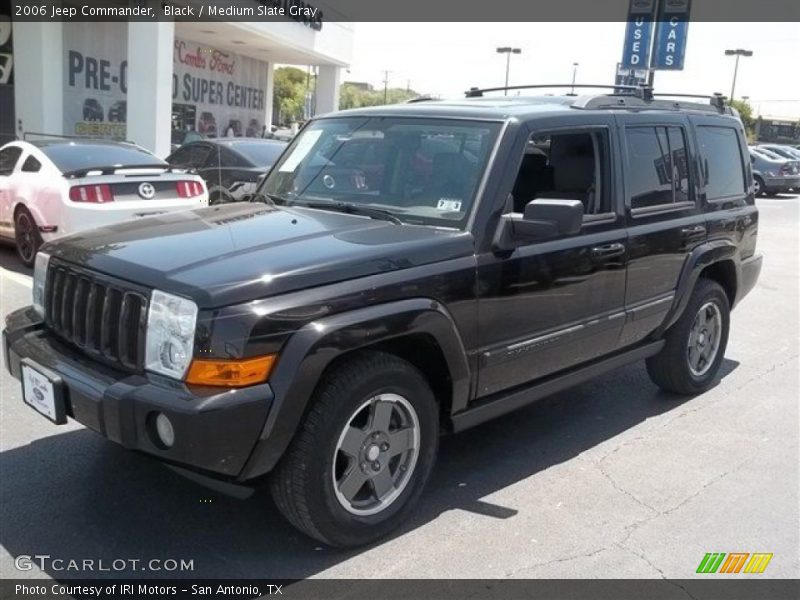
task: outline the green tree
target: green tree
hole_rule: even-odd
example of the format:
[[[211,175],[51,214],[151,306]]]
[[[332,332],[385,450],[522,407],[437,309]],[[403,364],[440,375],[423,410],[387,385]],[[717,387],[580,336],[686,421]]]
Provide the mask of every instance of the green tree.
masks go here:
[[[745,100],[733,100],[729,104],[738,111],[745,128],[746,133],[749,141],[753,142],[755,135],[755,130],[756,120],[753,115],[753,107]]]
[[[303,119],[307,90],[313,92],[315,84],[314,76],[301,69],[294,67],[282,67],[274,70],[274,105],[273,109],[276,113],[278,122],[283,123]]]
[[[400,103],[419,96],[419,94],[413,90],[402,88],[389,88],[386,93],[386,102],[384,102],[384,91],[371,89],[366,90],[361,87],[346,83],[340,87],[340,109],[344,109]]]

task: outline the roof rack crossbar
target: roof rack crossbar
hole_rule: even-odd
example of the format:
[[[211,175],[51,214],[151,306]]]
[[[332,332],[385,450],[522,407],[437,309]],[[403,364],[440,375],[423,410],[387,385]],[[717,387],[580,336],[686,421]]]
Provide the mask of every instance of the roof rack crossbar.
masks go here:
[[[531,89],[561,88],[594,89],[609,89],[618,90],[629,93],[616,95],[629,95],[646,98],[651,89],[645,86],[623,85],[593,84],[577,84],[567,83],[565,84],[540,84],[509,86],[505,86],[489,88],[479,88],[475,87],[471,88],[465,92],[466,97],[482,97],[485,92],[505,91]]]

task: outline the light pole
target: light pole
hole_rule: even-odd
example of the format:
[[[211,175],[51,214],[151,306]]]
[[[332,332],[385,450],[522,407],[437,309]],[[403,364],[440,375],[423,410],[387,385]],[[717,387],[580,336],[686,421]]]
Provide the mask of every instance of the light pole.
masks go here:
[[[743,49],[725,49],[725,56],[736,56],[735,65],[732,84],[730,98],[731,103],[734,99],[734,95],[737,76],[738,71],[739,59],[742,56],[749,57],[753,56],[753,51]]]
[[[574,88],[576,81],[577,67],[578,69],[579,64],[578,62],[574,62],[572,63],[573,67],[572,84],[571,88],[570,95],[574,95]]]
[[[497,47],[496,52],[502,54],[506,54],[506,56],[505,89],[508,88],[509,78],[510,58],[511,54],[521,54],[521,48],[505,47]],[[504,91],[504,95],[508,96],[507,95],[508,90],[506,89]]]

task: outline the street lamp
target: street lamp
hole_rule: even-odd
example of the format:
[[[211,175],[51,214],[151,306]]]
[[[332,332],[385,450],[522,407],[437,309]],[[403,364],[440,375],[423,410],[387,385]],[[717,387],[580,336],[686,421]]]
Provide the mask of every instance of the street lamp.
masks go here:
[[[725,56],[736,56],[735,65],[731,90],[730,99],[731,103],[734,99],[734,94],[738,70],[739,60],[741,56],[749,57],[753,56],[753,51],[742,49],[725,49]]]
[[[499,47],[496,49],[497,53],[508,55],[507,56],[506,64],[505,83],[505,89],[508,88],[509,78],[510,57],[512,53],[515,54],[521,54],[521,48],[505,47]],[[508,96],[507,95],[508,90],[506,89],[504,91],[504,95]]]
[[[574,62],[572,63],[573,67],[572,84],[571,88],[570,95],[574,95],[574,88],[576,81],[577,67],[578,69],[579,64],[578,62]]]

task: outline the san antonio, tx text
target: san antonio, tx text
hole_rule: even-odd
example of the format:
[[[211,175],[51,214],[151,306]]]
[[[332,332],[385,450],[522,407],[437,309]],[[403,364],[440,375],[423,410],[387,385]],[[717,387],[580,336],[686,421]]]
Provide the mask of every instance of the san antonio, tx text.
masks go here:
[[[31,595],[40,596],[48,594],[55,596],[95,596],[99,598],[103,595],[130,595],[136,597],[144,597],[148,596],[161,597],[175,595],[179,593],[202,596],[225,596],[230,595],[239,597],[245,595],[255,597],[261,597],[267,595],[282,595],[282,585],[269,584],[265,585],[228,585],[206,586],[193,584],[187,587],[181,587],[169,585],[123,584],[95,585],[73,585],[57,583],[50,585],[35,585],[15,584],[15,595]]]

